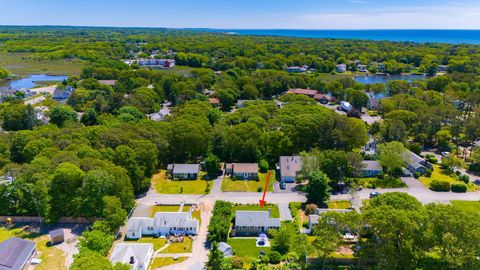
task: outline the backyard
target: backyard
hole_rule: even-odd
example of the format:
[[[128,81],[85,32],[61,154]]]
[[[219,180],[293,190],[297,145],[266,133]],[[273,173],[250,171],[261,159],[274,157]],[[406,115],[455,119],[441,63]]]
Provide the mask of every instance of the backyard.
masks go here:
[[[167,178],[166,171],[163,170],[153,176],[152,180],[152,184],[157,192],[163,194],[209,194],[212,186],[212,180],[208,181],[200,179],[194,180],[177,180],[175,181]]]
[[[249,264],[252,259],[257,259],[263,249],[267,255],[271,249],[270,247],[256,247],[256,239],[252,238],[230,238],[227,242],[232,248],[234,252],[235,256],[240,257],[245,264]],[[272,241],[270,238],[270,243],[272,246]]]
[[[444,181],[448,182],[452,184],[457,181],[458,181],[455,174],[449,174],[443,170],[441,169],[439,165],[433,165],[433,169],[431,177],[427,177],[423,176],[419,178],[419,180],[425,187],[430,188],[430,186],[431,182],[435,179],[440,181]],[[468,191],[475,191],[479,189],[479,187],[471,182],[467,185]]]
[[[222,188],[221,186],[222,191],[229,192],[262,192],[265,186],[267,178],[268,173],[259,173],[259,181],[251,180],[234,180],[225,177],[222,182]],[[269,183],[267,189],[269,191],[273,191],[273,183],[276,181],[275,172],[273,169],[271,172]]]
[[[66,260],[66,254],[61,250],[55,247],[50,245],[48,235],[43,235],[39,236],[34,233],[29,233],[25,231],[20,228],[10,229],[4,228],[0,228],[0,242],[2,242],[13,236],[15,236],[33,241],[37,243],[38,258],[42,260],[42,262],[34,268],[38,270],[61,269],[59,270],[67,269]]]

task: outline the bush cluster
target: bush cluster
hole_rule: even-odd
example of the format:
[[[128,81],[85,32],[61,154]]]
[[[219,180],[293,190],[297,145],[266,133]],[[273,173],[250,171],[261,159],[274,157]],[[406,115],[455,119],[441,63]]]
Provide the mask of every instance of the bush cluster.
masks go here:
[[[431,182],[430,187],[430,189],[434,191],[445,192],[446,192],[450,191],[451,187],[451,186],[450,182],[446,181],[444,181],[435,179]]]

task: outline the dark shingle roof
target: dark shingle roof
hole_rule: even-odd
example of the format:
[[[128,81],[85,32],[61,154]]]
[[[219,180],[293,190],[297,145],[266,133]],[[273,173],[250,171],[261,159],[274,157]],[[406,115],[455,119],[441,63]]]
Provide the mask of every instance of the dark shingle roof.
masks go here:
[[[29,259],[36,246],[35,242],[30,241],[15,237],[12,237],[0,243],[0,270],[20,270]]]

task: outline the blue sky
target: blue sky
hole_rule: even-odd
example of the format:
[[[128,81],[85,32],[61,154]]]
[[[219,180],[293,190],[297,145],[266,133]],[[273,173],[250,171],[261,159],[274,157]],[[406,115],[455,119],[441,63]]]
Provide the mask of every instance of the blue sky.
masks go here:
[[[95,26],[129,26],[193,28],[292,29],[480,29],[480,0],[287,0],[157,0],[0,0],[0,25],[72,25]]]

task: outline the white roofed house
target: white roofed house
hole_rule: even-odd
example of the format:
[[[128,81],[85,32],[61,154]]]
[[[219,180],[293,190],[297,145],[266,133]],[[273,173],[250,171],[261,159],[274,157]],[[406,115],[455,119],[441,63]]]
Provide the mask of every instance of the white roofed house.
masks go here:
[[[132,270],[143,270],[148,269],[149,264],[153,257],[154,251],[153,244],[149,243],[118,243],[115,247],[110,257],[112,264],[120,263],[129,265]]]
[[[300,156],[281,156],[280,159],[280,180],[285,183],[294,183],[298,173],[302,168],[302,157]]]
[[[156,212],[153,218],[148,218],[134,217],[129,220],[127,224],[126,239],[139,239],[145,236],[153,236],[182,235],[195,235],[198,233],[199,221],[191,216],[191,212]]]
[[[235,217],[235,235],[258,235],[261,233],[266,233],[272,229],[279,229],[281,224],[280,218],[272,218],[270,215],[270,210],[266,211],[249,211],[237,210]]]

